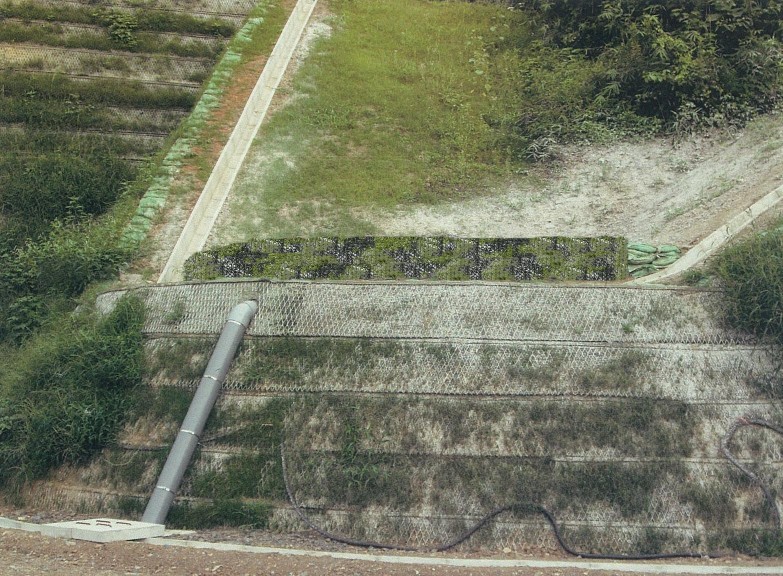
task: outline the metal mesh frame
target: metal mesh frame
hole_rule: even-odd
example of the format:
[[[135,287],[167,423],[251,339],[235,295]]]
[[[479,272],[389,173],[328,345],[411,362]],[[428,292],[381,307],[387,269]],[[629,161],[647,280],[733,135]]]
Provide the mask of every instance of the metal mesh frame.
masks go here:
[[[324,529],[349,536],[426,547],[449,541],[493,507],[509,503],[526,472],[539,466],[548,473],[536,494],[555,514],[570,545],[584,551],[630,553],[653,549],[664,552],[720,546],[727,531],[770,528],[763,493],[719,454],[719,441],[737,418],[748,414],[776,421],[783,419],[783,404],[763,393],[777,383],[777,352],[721,326],[718,295],[708,291],[587,286],[511,285],[484,283],[375,283],[219,282],[136,289],[150,310],[145,330],[150,358],[187,342],[209,350],[230,306],[245,298],[259,298],[260,311],[228,377],[218,409],[275,398],[291,399],[283,430],[291,483],[297,499]],[[563,433],[555,425],[525,427],[520,421],[536,405],[557,414],[570,409],[590,418],[648,403],[688,413],[682,421],[661,417],[658,428],[688,436],[689,448],[680,454],[661,453],[641,435],[656,430],[641,427],[632,440],[641,445],[585,445],[576,436],[558,443],[546,434]],[[779,438],[762,430],[744,429],[732,440],[732,454],[752,467],[777,494],[783,492],[783,448]],[[557,483],[607,468],[628,475],[653,474],[640,503],[624,504],[622,497],[557,493]],[[541,517],[504,514],[464,546],[512,547],[528,544],[555,547],[551,531]],[[339,484],[357,480],[345,466],[346,410],[342,403],[355,406],[352,424],[364,430],[353,453],[380,467],[381,475],[347,499]],[[220,473],[227,458],[253,449],[220,445],[221,430],[214,430],[215,443],[208,442],[190,474]],[[398,505],[383,500],[383,474],[397,474],[405,490],[422,492]],[[170,368],[149,375],[152,385],[192,387],[196,379]],[[271,516],[270,527],[281,530],[305,529],[297,517],[281,503]],[[462,430],[448,435],[449,415],[461,414]],[[99,307],[109,310],[119,293],[99,298]],[[271,463],[259,475],[276,474]]]

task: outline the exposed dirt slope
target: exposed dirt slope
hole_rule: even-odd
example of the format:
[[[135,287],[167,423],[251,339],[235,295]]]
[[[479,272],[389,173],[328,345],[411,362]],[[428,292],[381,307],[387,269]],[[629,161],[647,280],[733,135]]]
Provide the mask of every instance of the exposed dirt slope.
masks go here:
[[[678,142],[662,138],[639,142],[626,142],[603,146],[573,147],[563,150],[561,165],[537,185],[522,181],[509,183],[507,188],[474,200],[441,206],[405,208],[393,213],[372,213],[363,215],[386,234],[449,234],[475,236],[619,235],[656,244],[670,243],[685,247],[691,246],[783,182],[783,114],[759,118],[741,131],[716,133],[688,138]]]

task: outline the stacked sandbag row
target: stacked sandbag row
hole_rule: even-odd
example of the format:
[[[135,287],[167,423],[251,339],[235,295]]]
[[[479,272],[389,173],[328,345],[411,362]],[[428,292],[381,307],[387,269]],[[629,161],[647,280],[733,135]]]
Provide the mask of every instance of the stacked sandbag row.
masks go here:
[[[674,245],[666,244],[658,246],[639,242],[628,243],[628,255],[629,273],[632,277],[637,278],[651,274],[664,268],[675,262],[681,255],[681,249]]]

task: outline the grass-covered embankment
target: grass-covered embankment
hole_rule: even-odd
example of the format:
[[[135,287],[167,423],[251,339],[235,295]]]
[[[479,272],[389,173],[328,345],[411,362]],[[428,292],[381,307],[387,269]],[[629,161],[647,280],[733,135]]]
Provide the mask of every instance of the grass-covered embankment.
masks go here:
[[[294,96],[262,129],[253,160],[241,174],[230,201],[230,223],[216,233],[216,244],[267,236],[335,235],[348,236],[378,233],[367,214],[421,203],[444,202],[477,196],[526,171],[530,162],[553,158],[561,142],[589,142],[669,131],[685,133],[700,127],[742,122],[776,105],[780,92],[780,43],[772,26],[779,1],[763,6],[731,2],[718,6],[705,1],[680,9],[676,3],[635,1],[597,5],[569,0],[501,2],[350,1],[335,0],[325,3],[331,12],[329,36],[316,41],[293,83]]]
[[[140,240],[131,241],[123,234],[137,207],[139,197],[164,174],[172,172],[164,149],[142,166],[125,156],[152,152],[134,148],[134,142],[112,134],[116,130],[159,130],[163,127],[132,113],[193,106],[198,97],[170,88],[154,89],[133,78],[78,81],[63,77],[4,69],[0,71],[3,104],[0,121],[7,124],[0,137],[4,145],[0,160],[0,317],[0,443],[0,488],[3,496],[13,495],[27,482],[41,477],[59,464],[83,462],[112,441],[136,399],[136,388],[141,381],[141,326],[144,308],[136,301],[123,302],[110,317],[102,319],[90,312],[73,313],[77,306],[91,311],[94,293],[82,294],[99,282],[115,277],[120,269],[140,254]],[[229,70],[221,70],[220,85],[226,87],[232,69],[269,50],[284,21],[276,7],[270,25],[264,17],[269,4],[261,3],[253,13],[255,31],[233,43]],[[191,17],[165,18],[155,25],[152,13],[128,12],[140,29],[197,24]],[[209,94],[210,101],[188,125],[188,137],[194,138],[204,131],[223,92]],[[13,4],[1,2],[0,15],[28,18],[17,11],[44,9],[34,3]],[[70,22],[79,15],[67,6],[49,6],[49,20]],[[105,130],[113,135],[85,134],[85,129]],[[163,146],[167,149],[181,134],[181,128]],[[204,20],[214,28],[215,19]],[[130,32],[137,30],[131,18]]]
[[[447,200],[474,195],[495,178],[523,170],[529,161],[547,158],[555,139],[597,138],[612,130],[635,129],[646,122],[631,116],[601,124],[588,92],[599,65],[571,51],[551,48],[525,13],[496,4],[449,2],[348,2],[337,0],[328,3],[333,13],[331,35],[316,42],[293,83],[297,95],[260,130],[259,153],[271,155],[261,175],[251,166],[240,176],[232,226],[249,239],[259,227],[257,216],[264,213],[264,229],[278,236],[306,233],[351,235],[368,232],[350,211],[370,206],[391,207],[399,204]]]
[[[178,165],[171,159],[193,154],[192,145],[203,132],[207,141],[216,139],[206,127],[235,69],[249,59],[270,51],[285,19],[285,9],[262,2],[251,14],[253,25],[229,43],[225,37],[237,27],[223,20],[157,11],[126,9],[109,10],[47,5],[35,2],[15,3],[0,1],[0,14],[11,19],[46,19],[58,30],[72,24],[93,24],[107,45],[101,57],[66,51],[56,53],[83,66],[74,70],[79,79],[59,72],[36,68],[35,61],[10,61],[0,66],[0,124],[6,125],[0,136],[3,149],[0,155],[0,342],[19,343],[32,335],[36,329],[76,305],[80,293],[90,284],[115,276],[121,267],[138,256],[141,241],[165,198],[168,188],[155,199],[153,211],[144,205],[145,230],[131,236],[123,232],[137,207],[141,195],[164,180],[167,187]],[[137,37],[146,32],[203,34],[230,49],[203,98],[181,86],[150,83],[127,70],[119,77],[93,77],[94,67],[110,67],[116,49],[146,54]],[[19,42],[19,52],[45,53],[48,47]],[[175,53],[165,60],[150,56],[158,67],[162,62],[178,66]],[[176,128],[176,122],[193,107],[193,113],[186,125]],[[173,131],[164,143],[162,135],[167,131]],[[156,138],[145,138],[145,132],[153,132]]]

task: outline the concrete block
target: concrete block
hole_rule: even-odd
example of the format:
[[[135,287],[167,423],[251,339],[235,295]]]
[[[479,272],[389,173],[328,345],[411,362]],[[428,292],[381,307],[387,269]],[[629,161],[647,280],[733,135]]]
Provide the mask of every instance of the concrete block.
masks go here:
[[[95,519],[63,522],[46,524],[41,526],[41,533],[48,536],[85,540],[102,543],[120,541],[143,539],[162,536],[165,530],[165,526],[161,524],[154,524],[142,522],[101,518]]]

